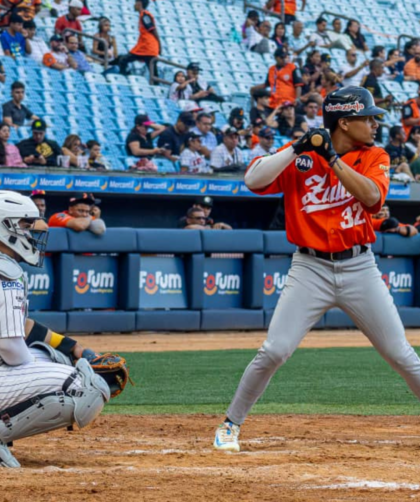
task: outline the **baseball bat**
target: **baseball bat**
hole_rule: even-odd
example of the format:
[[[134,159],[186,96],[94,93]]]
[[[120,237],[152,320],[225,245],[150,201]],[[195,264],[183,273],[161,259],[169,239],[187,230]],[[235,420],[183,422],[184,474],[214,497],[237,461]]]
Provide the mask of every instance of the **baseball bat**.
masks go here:
[[[323,137],[319,134],[314,134],[311,138],[311,142],[312,146],[317,147],[321,146],[321,145],[323,142]]]

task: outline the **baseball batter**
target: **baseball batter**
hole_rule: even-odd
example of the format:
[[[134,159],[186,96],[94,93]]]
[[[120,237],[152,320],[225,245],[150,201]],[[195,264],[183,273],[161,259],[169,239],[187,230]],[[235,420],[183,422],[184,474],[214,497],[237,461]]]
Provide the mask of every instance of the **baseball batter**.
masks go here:
[[[101,411],[105,403],[110,397],[110,389],[106,381],[94,372],[87,359],[81,357],[83,350],[74,340],[52,332],[42,325],[27,318],[27,286],[25,277],[18,262],[24,261],[34,266],[42,266],[48,232],[32,230],[39,217],[39,211],[32,200],[15,192],[1,191],[0,196],[0,467],[21,467],[6,445],[15,440],[59,428],[70,426],[75,422],[81,427],[88,425]],[[79,358],[75,366],[71,365],[70,356]]]
[[[369,91],[360,87],[346,87],[330,93],[324,101],[323,114],[325,129],[313,129],[293,144],[287,144],[274,155],[257,158],[252,161],[245,175],[245,182],[252,191],[259,194],[284,193],[287,235],[289,241],[297,245],[287,281],[274,313],[265,342],[245,371],[227,414],[226,420],[216,431],[214,447],[221,450],[240,451],[239,436],[240,428],[251,408],[263,393],[277,369],[287,361],[306,334],[324,313],[332,307],[340,307],[352,318],[382,356],[405,380],[415,395],[420,399],[420,360],[405,338],[404,328],[390,292],[382,280],[370,248],[375,239],[371,216],[379,211],[384,202],[389,185],[389,157],[382,148],[373,145],[378,125],[374,117],[384,112],[376,107]]]

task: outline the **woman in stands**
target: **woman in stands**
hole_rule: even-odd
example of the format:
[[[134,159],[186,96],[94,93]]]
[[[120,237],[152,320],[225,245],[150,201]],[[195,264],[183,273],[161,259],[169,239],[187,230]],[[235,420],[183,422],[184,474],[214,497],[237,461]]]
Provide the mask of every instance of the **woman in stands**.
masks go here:
[[[322,70],[321,61],[321,54],[319,50],[312,50],[307,56],[305,64],[303,70],[309,74],[310,78],[310,82],[314,82],[316,86],[320,85],[320,78]]]
[[[72,134],[67,136],[63,145],[62,148],[63,155],[70,157],[70,165],[74,167],[78,167],[78,157],[83,155],[84,151],[82,147],[82,143],[81,139],[78,135]]]
[[[274,42],[275,42],[276,46],[276,48],[280,48],[284,46],[287,48],[288,44],[288,37],[286,36],[286,32],[284,23],[280,22],[279,22],[275,25],[274,29],[274,33],[272,37],[271,37]]]
[[[186,74],[182,71],[177,71],[174,76],[174,81],[169,90],[169,99],[170,99],[176,102],[180,100],[189,100],[193,92],[190,84],[195,80],[193,79],[187,79]]]
[[[321,88],[319,94],[324,98],[330,93],[339,88],[343,86],[340,85],[341,77],[332,71],[327,71],[321,75]]]
[[[0,124],[0,165],[8,167],[17,167],[24,168],[28,167],[23,161],[19,151],[15,145],[8,143],[10,136],[10,126],[2,121]]]
[[[344,33],[348,35],[356,48],[358,50],[365,52],[367,52],[369,49],[367,45],[366,40],[364,36],[360,30],[360,23],[354,19],[350,19],[348,23]]]
[[[405,57],[401,55],[399,50],[395,47],[388,50],[388,56],[387,60],[384,64],[384,69],[387,79],[392,80],[396,80],[402,82],[404,78],[404,73]]]
[[[117,47],[116,38],[111,35],[111,23],[109,19],[103,16],[99,21],[98,26],[98,33],[94,36],[106,41],[108,45],[108,62],[110,63],[115,60],[118,56],[118,51]],[[92,52],[93,54],[101,58],[105,59],[105,44],[103,41],[95,40],[93,41]],[[117,65],[113,67],[119,72]]]

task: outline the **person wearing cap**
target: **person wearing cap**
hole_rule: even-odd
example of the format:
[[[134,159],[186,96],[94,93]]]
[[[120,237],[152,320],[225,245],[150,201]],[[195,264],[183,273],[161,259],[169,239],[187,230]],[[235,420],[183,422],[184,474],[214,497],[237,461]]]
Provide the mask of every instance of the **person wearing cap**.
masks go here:
[[[50,4],[50,13],[52,17],[58,18],[64,16],[68,13],[68,0],[52,0]]]
[[[274,146],[274,139],[275,133],[270,127],[266,126],[258,132],[259,143],[252,149],[252,153],[251,160],[258,156],[261,156],[275,153],[276,149]]]
[[[396,218],[391,216],[389,206],[385,203],[381,208],[378,213],[372,215],[372,219],[373,227],[376,232],[385,233],[393,233],[398,234],[404,237],[412,237],[418,234],[418,229],[413,225],[400,223]]]
[[[3,117],[3,121],[16,129],[25,124],[25,120],[36,120],[38,117],[22,103],[25,98],[25,85],[22,83],[17,81],[12,84],[11,89],[12,100],[7,102],[2,105]]]
[[[69,9],[67,14],[62,16],[58,18],[55,24],[55,33],[64,36],[67,29],[71,29],[75,30],[79,32],[83,32],[82,26],[78,18],[81,14],[84,5],[81,0],[70,0],[68,5]],[[84,42],[81,36],[79,36],[79,46],[84,49]]]
[[[230,115],[228,121],[229,125],[235,129],[236,129],[239,135],[239,143],[238,147],[242,149],[246,147],[246,138],[252,136],[252,128],[251,124],[245,127],[245,114],[243,108],[238,107],[231,109]]]
[[[213,116],[209,113],[202,112],[197,115],[195,127],[191,131],[196,134],[201,136],[201,153],[207,158],[205,159],[210,159],[211,153],[217,146],[217,140],[216,135],[212,132]]]
[[[239,133],[235,128],[227,124],[222,128],[223,136],[223,142],[212,151],[210,162],[211,168],[216,172],[232,172],[246,169],[245,168],[242,151],[238,148],[239,140]]]
[[[90,211],[90,215],[96,219],[99,219],[101,216],[101,208],[99,207],[101,203],[101,199],[97,198],[95,198],[93,194],[89,194],[91,198],[95,199],[94,200],[94,204],[92,205],[91,206]]]
[[[91,210],[95,203],[95,199],[92,194],[86,194],[86,193],[70,199],[69,203],[68,210],[53,214],[50,218],[48,222],[49,227],[54,227],[67,228],[76,231],[76,232],[89,231],[97,235],[102,235],[106,230],[105,222],[100,218],[96,218],[91,215]]]
[[[273,119],[267,120],[267,125],[272,128],[277,129],[281,136],[291,137],[293,129],[296,127],[302,128],[306,131],[308,130],[308,126],[303,116],[299,114],[296,114],[295,105],[291,101],[286,102],[278,108],[278,113]]]
[[[47,125],[43,119],[39,118],[32,123],[32,137],[21,141],[17,145],[24,162],[28,165],[46,166],[50,167],[57,166],[57,157],[63,153],[59,145],[54,141],[46,138],[46,133]]]
[[[74,60],[77,65],[76,70],[82,73],[93,72],[93,68],[87,60],[83,52],[79,50],[79,41],[78,37],[73,34],[68,34],[65,39],[65,44],[68,51],[69,56]]]
[[[37,27],[36,24],[33,20],[29,20],[24,22],[23,27],[27,34],[27,39],[31,47],[31,52],[29,55],[29,57],[38,63],[42,64],[43,57],[49,50],[48,46],[42,37],[36,36]]]
[[[252,150],[259,142],[260,141],[259,134],[262,128],[265,127],[265,122],[264,120],[258,117],[251,123],[252,129],[251,140],[249,148]]]
[[[203,78],[198,75],[201,70],[199,63],[195,62],[190,62],[187,67],[187,80],[191,81],[189,85],[191,86],[193,93],[190,97],[190,99],[199,102],[202,100],[218,102],[223,102],[225,99],[217,95],[215,90]]]
[[[53,35],[50,39],[50,45],[51,51],[45,54],[42,61],[44,65],[52,69],[60,71],[68,70],[73,69],[77,69],[77,63],[71,56],[68,52],[68,48],[64,45],[64,41],[61,35]]]
[[[343,78],[342,82],[343,86],[350,86],[359,85],[363,77],[369,73],[368,67],[369,65],[369,59],[364,59],[361,64],[357,64],[358,53],[356,49],[353,48],[346,51],[346,58],[347,62],[340,67],[339,73]]]
[[[144,114],[136,115],[134,126],[126,138],[125,146],[127,155],[142,158],[152,159],[155,155],[165,155],[166,151],[164,148],[154,146],[153,140],[163,133],[165,130],[165,126],[156,124],[150,120],[148,116]]]
[[[46,192],[43,190],[34,190],[30,195],[31,200],[34,202],[37,207],[39,211],[39,214],[41,218],[45,218],[47,206],[46,208]]]
[[[134,6],[134,10],[139,13],[139,37],[136,45],[130,50],[128,55],[123,56],[119,59],[120,73],[126,76],[129,63],[137,61],[145,62],[149,70],[150,68],[149,63],[161,53],[161,45],[159,36],[154,17],[147,9],[150,0],[135,0]],[[153,74],[157,77],[157,63],[153,62]]]
[[[0,40],[5,56],[9,56],[15,59],[31,54],[31,47],[27,37],[27,32],[23,30],[23,18],[15,13],[11,13],[9,26],[3,31],[0,37]]]
[[[201,147],[201,135],[189,131],[186,135],[184,143],[184,147],[180,156],[179,160],[181,168],[181,172],[196,173],[212,173],[211,169],[208,166],[205,157],[200,153]]]
[[[187,102],[183,103],[181,107],[182,111],[191,113],[193,117],[194,120],[196,121],[199,112],[203,111],[203,108],[199,106],[196,102],[192,101],[185,101]]]
[[[186,138],[186,135],[195,124],[194,116],[189,112],[181,112],[179,115],[176,123],[166,128],[158,139],[158,147],[165,149],[165,156],[174,162],[177,161],[180,154]]]
[[[187,79],[186,74],[182,70],[176,72],[174,76],[174,81],[171,85],[168,94],[169,99],[176,102],[180,100],[189,100],[193,93],[190,83],[194,82],[194,78]]]
[[[188,229],[189,228],[198,228],[190,226],[198,224],[202,226],[202,229],[227,229],[232,230],[231,226],[223,222],[217,222],[216,224],[210,216],[214,203],[212,197],[208,196],[198,197],[195,201],[192,207],[188,210],[186,215],[178,220],[178,228]]]
[[[295,64],[288,62],[288,53],[284,48],[280,48],[275,51],[274,56],[276,64],[270,67],[268,73],[265,83],[254,86],[251,90],[252,93],[259,89],[264,89],[270,86],[271,92],[269,102],[269,106],[273,109],[287,101],[295,102],[301,95],[301,88],[303,84],[299,70]]]

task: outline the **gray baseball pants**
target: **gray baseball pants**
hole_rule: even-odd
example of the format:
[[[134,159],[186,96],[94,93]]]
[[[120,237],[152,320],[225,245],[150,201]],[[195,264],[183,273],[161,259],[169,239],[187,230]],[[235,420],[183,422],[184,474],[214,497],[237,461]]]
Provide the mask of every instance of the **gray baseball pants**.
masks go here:
[[[349,315],[358,327],[368,338],[383,358],[403,377],[414,394],[420,399],[420,359],[407,341],[403,325],[390,293],[382,279],[371,250],[348,260],[332,262],[297,252],[294,255],[286,284],[275,310],[269,328],[267,338],[255,357],[245,370],[233,400],[227,412],[227,416],[234,424],[241,425],[254,404],[264,392],[276,370],[288,360],[306,334],[328,309],[338,306]]]

